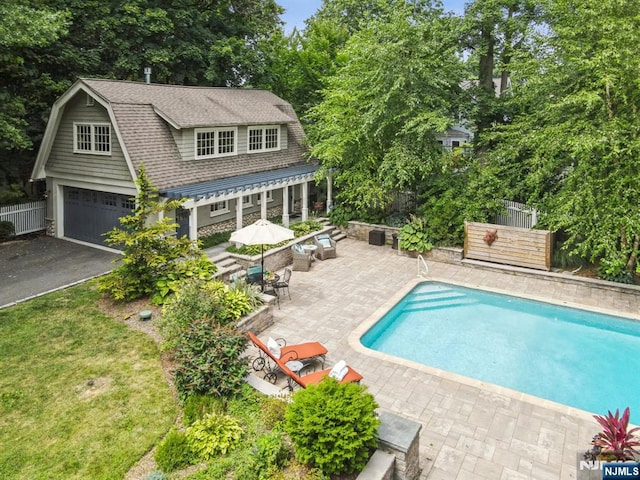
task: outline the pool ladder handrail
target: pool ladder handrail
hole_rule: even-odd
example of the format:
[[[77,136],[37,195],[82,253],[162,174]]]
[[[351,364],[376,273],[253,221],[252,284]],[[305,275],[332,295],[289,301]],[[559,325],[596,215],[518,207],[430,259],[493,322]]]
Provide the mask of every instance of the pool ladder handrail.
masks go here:
[[[418,261],[418,270],[417,274],[419,277],[428,278],[429,276],[429,269],[427,264],[426,261],[422,255],[417,255]],[[424,269],[424,273],[423,275],[423,271]],[[425,267],[423,268],[420,267]]]

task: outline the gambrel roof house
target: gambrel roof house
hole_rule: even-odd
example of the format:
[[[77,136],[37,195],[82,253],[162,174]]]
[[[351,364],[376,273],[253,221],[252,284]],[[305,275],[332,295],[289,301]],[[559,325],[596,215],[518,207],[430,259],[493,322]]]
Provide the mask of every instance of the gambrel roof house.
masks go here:
[[[268,91],[253,89],[181,86],[81,78],[55,102],[32,175],[33,180],[46,179],[48,195],[48,230],[51,235],[97,244],[104,244],[104,233],[118,224],[118,218],[130,211],[136,191],[136,173],[142,163],[163,198],[186,198],[182,209],[174,213],[179,226],[178,234],[187,233],[191,239],[217,231],[234,230],[256,219],[280,215],[287,225],[292,214],[299,214],[306,220],[310,201],[314,197],[316,164],[307,162],[304,153],[304,132],[290,104]]]

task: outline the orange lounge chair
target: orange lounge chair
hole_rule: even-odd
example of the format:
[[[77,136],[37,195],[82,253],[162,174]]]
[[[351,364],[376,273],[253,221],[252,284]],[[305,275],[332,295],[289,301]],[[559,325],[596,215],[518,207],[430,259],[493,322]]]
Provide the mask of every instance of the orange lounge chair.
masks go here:
[[[278,341],[279,357],[263,342],[255,335],[251,332],[247,332],[251,341],[259,349],[259,355],[252,363],[254,370],[260,371],[266,368],[267,372],[264,378],[275,384],[276,379],[275,370],[290,361],[297,361],[301,362],[308,361],[319,360],[324,368],[325,356],[328,351],[320,342],[309,342],[291,345],[287,345],[283,338]],[[272,360],[275,366],[271,367],[268,359]]]
[[[332,369],[326,369],[301,376],[298,375],[292,371],[284,364],[280,365],[279,366],[288,377],[288,382],[290,390],[293,390],[293,382],[294,382],[304,388],[310,385],[313,385],[321,382],[325,377],[329,375]],[[348,371],[344,377],[338,382],[340,383],[359,382],[364,377],[351,367],[347,366]]]

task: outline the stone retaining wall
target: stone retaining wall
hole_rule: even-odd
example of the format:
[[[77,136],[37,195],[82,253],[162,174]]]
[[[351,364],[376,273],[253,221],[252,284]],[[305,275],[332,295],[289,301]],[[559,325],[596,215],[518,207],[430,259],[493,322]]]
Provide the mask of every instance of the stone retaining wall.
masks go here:
[[[385,243],[390,246],[393,242],[393,234],[397,234],[400,228],[383,225],[371,224],[360,222],[351,221],[346,228],[340,229],[350,238],[365,242],[369,242],[369,232],[373,230],[383,231],[385,235]],[[463,249],[455,247],[434,247],[431,251],[419,253],[426,259],[439,262],[459,264],[463,258]],[[411,252],[403,250],[399,250],[397,254],[417,258],[418,252]]]
[[[304,236],[298,237],[287,244],[283,246],[269,250],[264,253],[264,262],[265,270],[277,271],[282,269],[287,266],[292,265],[293,261],[293,256],[291,248],[294,244],[305,244],[316,235],[323,233],[330,233],[334,228],[329,226]],[[251,265],[260,264],[261,258],[260,254],[252,256],[230,253],[229,255],[239,264],[245,269]]]

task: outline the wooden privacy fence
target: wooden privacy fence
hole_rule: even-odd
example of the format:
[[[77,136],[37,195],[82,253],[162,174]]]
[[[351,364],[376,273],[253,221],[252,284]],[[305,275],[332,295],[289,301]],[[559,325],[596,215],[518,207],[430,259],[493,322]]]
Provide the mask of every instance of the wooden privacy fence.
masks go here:
[[[550,270],[551,266],[552,232],[545,230],[532,230],[523,228],[504,226],[493,224],[466,222],[465,227],[464,258],[472,259],[544,270]]]
[[[46,227],[46,200],[41,200],[20,204],[0,207],[0,221],[9,221],[14,224],[15,235],[19,235],[44,230]]]

